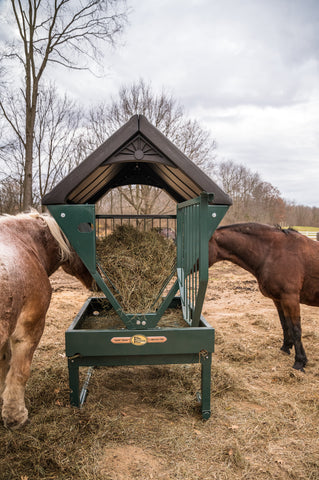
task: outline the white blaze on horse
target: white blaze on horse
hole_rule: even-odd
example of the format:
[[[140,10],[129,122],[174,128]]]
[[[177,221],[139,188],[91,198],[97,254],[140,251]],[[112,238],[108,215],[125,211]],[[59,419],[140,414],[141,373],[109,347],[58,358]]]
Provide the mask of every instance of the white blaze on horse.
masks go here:
[[[3,400],[2,411],[2,416],[5,426],[15,428],[22,426],[28,420],[28,412],[25,406],[25,387],[30,374],[31,363],[34,352],[41,338],[44,327],[46,314],[50,303],[52,291],[49,278],[60,266],[68,273],[76,277],[88,288],[92,288],[93,280],[91,275],[65,238],[54,219],[49,215],[33,213],[0,217],[0,394]]]

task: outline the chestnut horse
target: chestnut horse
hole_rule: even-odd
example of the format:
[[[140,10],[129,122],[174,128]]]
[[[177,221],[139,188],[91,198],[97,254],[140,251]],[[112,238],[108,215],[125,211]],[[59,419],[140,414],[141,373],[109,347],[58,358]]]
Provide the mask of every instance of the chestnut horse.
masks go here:
[[[15,216],[0,216],[0,361],[0,394],[3,400],[2,417],[6,427],[16,428],[22,426],[28,420],[28,412],[25,406],[24,396],[26,383],[29,377],[32,358],[43,332],[45,320],[45,316],[49,306],[51,297],[51,288],[49,276],[61,266],[68,273],[78,278],[87,288],[91,288],[93,283],[92,277],[78,256],[70,246],[55,221],[51,216],[34,212],[27,214],[19,214]]]
[[[260,290],[263,295],[272,299],[278,312],[283,331],[283,343],[281,350],[289,354],[293,345],[295,349],[295,360],[293,368],[303,371],[307,361],[306,354],[302,344],[301,337],[300,303],[312,306],[319,306],[319,242],[311,240],[294,230],[254,223],[241,223],[217,228],[209,243],[209,267],[218,261],[227,260],[240,266],[255,276],[258,282]]]

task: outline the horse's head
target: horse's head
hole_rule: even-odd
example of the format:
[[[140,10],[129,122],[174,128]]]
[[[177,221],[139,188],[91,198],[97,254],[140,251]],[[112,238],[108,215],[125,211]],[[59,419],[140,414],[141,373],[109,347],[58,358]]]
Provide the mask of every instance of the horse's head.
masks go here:
[[[218,261],[218,245],[216,239],[217,235],[216,230],[215,232],[211,238],[210,239],[208,244],[209,252],[209,267],[210,267],[215,263]]]
[[[78,255],[73,251],[72,251],[65,262],[61,265],[64,271],[69,274],[74,276],[88,289],[92,290],[96,289],[96,285],[94,280],[90,273]]]
[[[223,227],[220,227],[216,229],[214,233],[210,239],[208,244],[209,250],[209,267],[210,267],[215,263],[225,259],[224,256],[225,253],[224,248],[224,231]]]

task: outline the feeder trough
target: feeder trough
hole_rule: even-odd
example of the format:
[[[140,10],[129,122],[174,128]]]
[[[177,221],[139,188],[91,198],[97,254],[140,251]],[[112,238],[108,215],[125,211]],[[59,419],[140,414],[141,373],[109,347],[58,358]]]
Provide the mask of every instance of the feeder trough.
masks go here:
[[[231,204],[230,198],[205,174],[179,150],[143,116],[135,115],[123,126],[67,176],[49,193],[42,200],[94,278],[103,295],[89,298],[85,303],[66,333],[66,353],[68,360],[71,405],[81,406],[84,402],[92,369],[97,366],[111,366],[201,363],[201,391],[198,396],[201,401],[202,418],[210,418],[211,363],[214,346],[214,330],[202,316],[202,308],[208,281],[208,242]],[[103,231],[99,223],[124,218],[119,215],[95,215],[95,203],[114,187],[140,184],[155,186],[166,191],[176,201],[176,216],[151,216],[147,218],[161,222],[176,221],[176,266],[159,292],[156,309],[145,313],[125,311],[96,255],[96,239]],[[79,367],[89,367],[83,387],[79,385]],[[171,321],[165,323],[165,316],[169,310]],[[146,222],[146,216],[139,216],[139,223]],[[138,217],[129,215],[129,219]]]

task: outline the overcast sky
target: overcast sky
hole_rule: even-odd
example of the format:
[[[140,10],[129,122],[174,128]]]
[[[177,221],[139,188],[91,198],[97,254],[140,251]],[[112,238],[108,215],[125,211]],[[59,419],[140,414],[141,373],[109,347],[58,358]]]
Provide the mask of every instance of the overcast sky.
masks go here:
[[[141,78],[152,83],[155,90],[164,88],[175,96],[185,108],[187,115],[197,119],[203,127],[208,128],[217,142],[218,159],[230,159],[258,172],[264,181],[268,181],[278,188],[285,199],[319,208],[319,0],[127,0],[133,11],[128,18],[130,22],[121,40],[122,45],[104,58],[108,72],[105,78],[95,79],[87,74],[68,75],[63,78],[63,86],[76,97],[93,103],[115,96],[120,85],[129,84]]]

